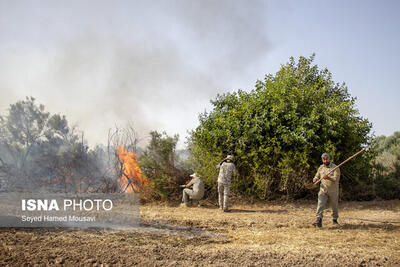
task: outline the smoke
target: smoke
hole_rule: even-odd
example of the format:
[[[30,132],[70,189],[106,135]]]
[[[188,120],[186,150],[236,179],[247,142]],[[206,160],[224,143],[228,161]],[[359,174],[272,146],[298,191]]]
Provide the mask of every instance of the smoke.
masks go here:
[[[251,70],[265,59],[269,47],[266,29],[266,7],[264,1],[159,1],[143,1],[79,1],[57,2],[52,1],[28,2],[0,2],[0,109],[2,114],[10,104],[29,95],[36,97],[50,112],[66,114],[69,122],[77,122],[91,144],[106,142],[108,128],[132,120],[140,136],[146,136],[150,130],[166,130],[169,134],[179,133],[182,138],[186,135],[186,131],[196,127],[198,113],[209,107],[208,101],[217,94],[238,89],[238,84],[246,84],[251,87],[256,78],[251,75]]]

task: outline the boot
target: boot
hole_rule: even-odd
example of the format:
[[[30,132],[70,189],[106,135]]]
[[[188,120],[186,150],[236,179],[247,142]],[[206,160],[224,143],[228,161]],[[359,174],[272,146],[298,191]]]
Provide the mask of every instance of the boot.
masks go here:
[[[339,226],[339,224],[337,220],[338,219],[333,219],[333,225],[335,226]]]
[[[322,218],[317,218],[315,222],[311,224],[313,225],[313,226],[321,228],[322,226]]]

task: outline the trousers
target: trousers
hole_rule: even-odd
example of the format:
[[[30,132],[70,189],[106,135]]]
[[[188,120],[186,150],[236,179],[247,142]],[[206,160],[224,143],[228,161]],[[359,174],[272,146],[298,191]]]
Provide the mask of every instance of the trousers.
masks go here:
[[[218,191],[219,207],[223,209],[224,210],[228,210],[229,206],[230,184],[219,183],[218,184]]]
[[[202,196],[193,190],[191,189],[185,188],[183,191],[182,202],[185,202],[183,203],[188,204],[190,198],[191,199],[196,200],[200,200]]]
[[[339,196],[338,192],[324,192],[320,191],[318,195],[318,202],[316,216],[321,219],[323,218],[323,213],[326,207],[327,202],[331,207],[332,209],[332,215],[333,219],[338,219],[339,216],[338,211],[338,204]]]

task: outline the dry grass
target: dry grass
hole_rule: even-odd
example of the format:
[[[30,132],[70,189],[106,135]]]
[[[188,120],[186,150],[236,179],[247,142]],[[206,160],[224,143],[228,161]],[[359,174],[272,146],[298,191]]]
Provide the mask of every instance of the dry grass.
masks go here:
[[[314,228],[311,224],[315,219],[315,213],[316,203],[306,202],[296,203],[245,205],[235,205],[231,213],[224,213],[215,208],[198,207],[185,209],[167,206],[151,205],[141,207],[141,213],[143,220],[160,220],[164,222],[198,227],[220,234],[231,241],[224,244],[218,244],[211,248],[207,246],[200,248],[205,250],[216,249],[225,249],[236,250],[251,249],[272,251],[279,254],[293,254],[301,258],[306,255],[340,257],[349,258],[349,263],[359,258],[361,263],[364,259],[375,260],[379,258],[383,261],[391,259],[398,262],[400,258],[400,201],[386,201],[382,202],[353,202],[341,203],[340,220],[341,227],[333,227],[330,210],[325,212],[324,225],[322,229]]]
[[[342,265],[361,266],[374,266],[379,265],[400,266],[400,200],[376,202],[348,202],[340,204],[340,228],[334,228],[331,222],[330,213],[326,213],[323,229],[316,229],[310,225],[314,218],[316,202],[240,204],[234,205],[231,213],[224,213],[213,206],[190,208],[180,208],[166,204],[149,204],[141,206],[141,221],[145,228],[127,231],[82,230],[64,229],[1,229],[0,234],[0,265],[16,266],[25,264],[32,265],[97,265],[184,266],[203,266],[207,265],[232,266],[279,265],[283,266],[302,265],[323,266]]]

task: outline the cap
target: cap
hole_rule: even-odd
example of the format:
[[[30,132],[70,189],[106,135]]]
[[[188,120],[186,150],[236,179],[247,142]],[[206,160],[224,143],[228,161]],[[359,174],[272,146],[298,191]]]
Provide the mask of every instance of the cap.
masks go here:
[[[225,158],[228,160],[232,160],[233,162],[234,157],[231,155],[229,155]]]
[[[194,173],[190,175],[190,177],[195,178],[200,178],[200,176],[198,174]]]
[[[327,158],[331,159],[330,158],[330,155],[329,154],[325,152],[325,154],[324,152],[321,156],[322,159]]]

